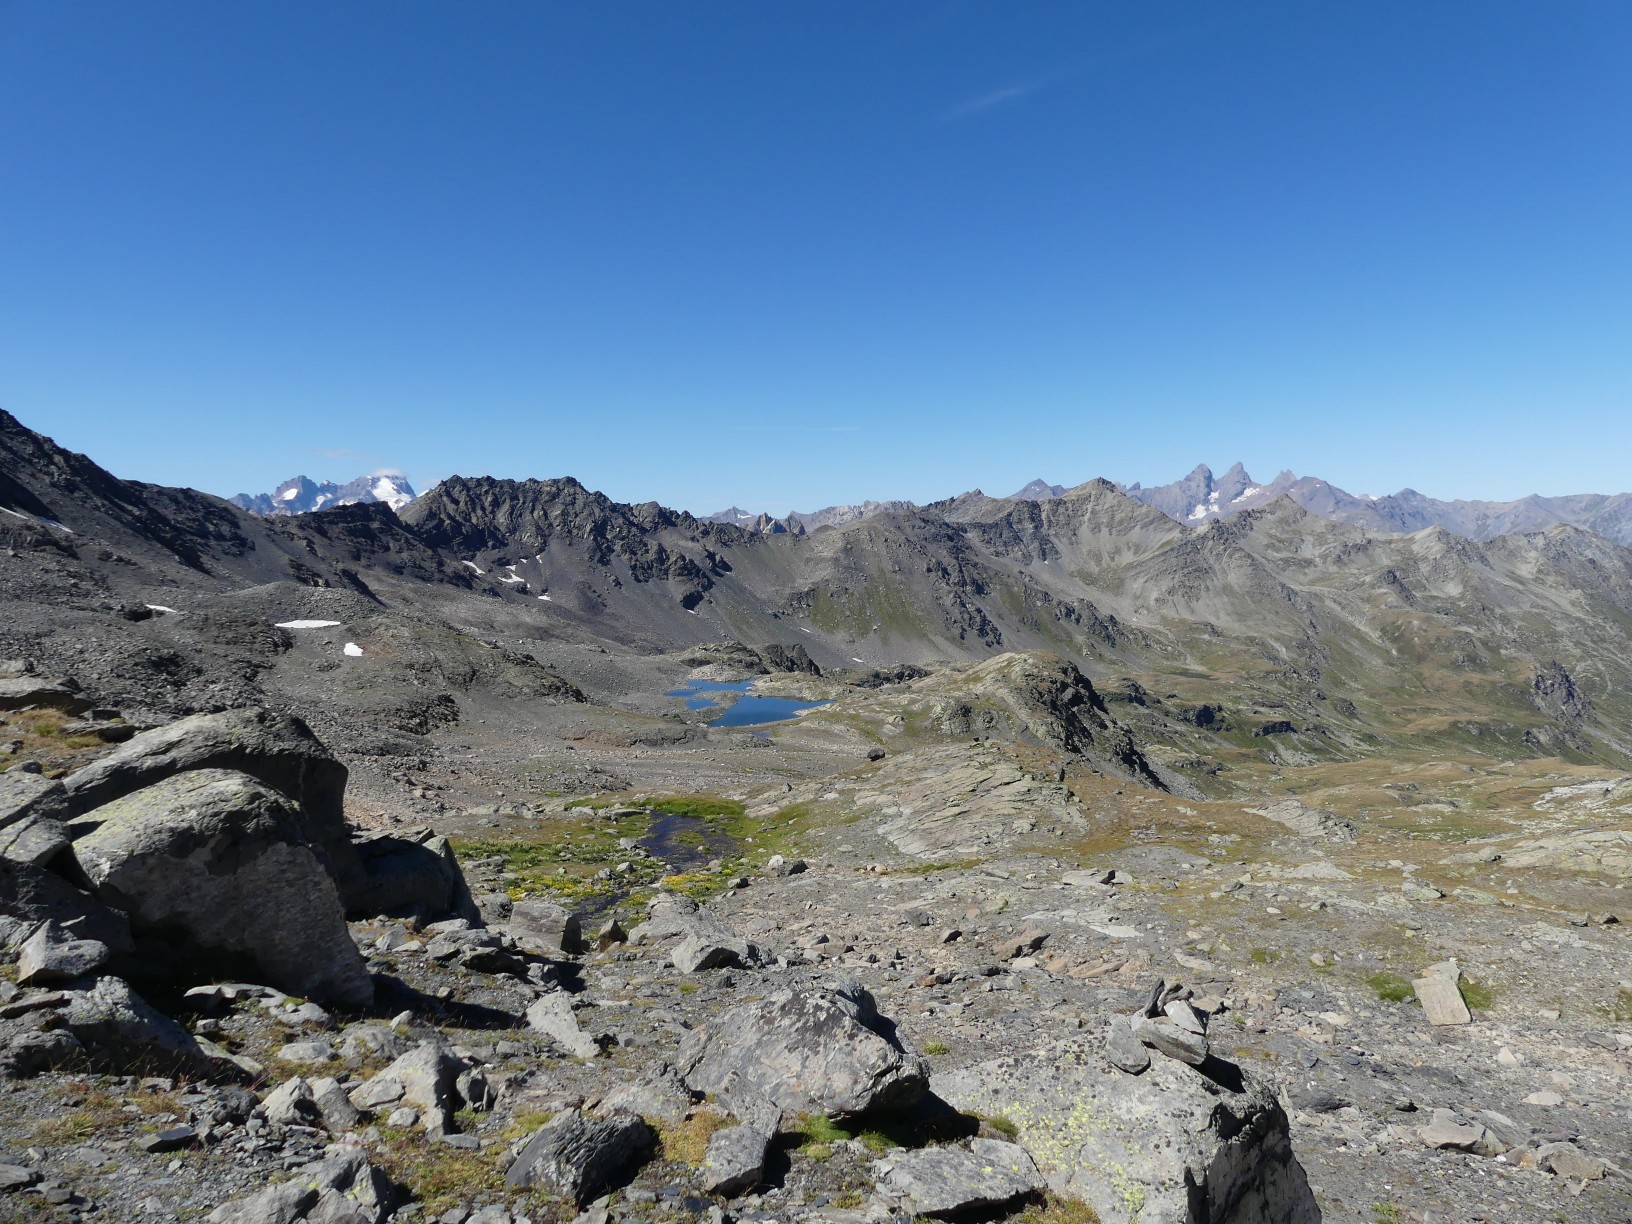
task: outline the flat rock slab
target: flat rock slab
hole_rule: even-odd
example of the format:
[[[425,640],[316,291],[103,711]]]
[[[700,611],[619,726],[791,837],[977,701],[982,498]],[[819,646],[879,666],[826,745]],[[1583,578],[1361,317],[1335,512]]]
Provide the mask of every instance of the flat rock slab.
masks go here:
[[[599,1044],[591,1036],[583,1031],[572,1009],[570,998],[566,993],[558,991],[541,996],[527,1009],[526,1018],[530,1028],[549,1037],[575,1058],[593,1060],[600,1052]]]
[[[905,1198],[910,1211],[916,1215],[944,1216],[981,1208],[1000,1207],[1043,1188],[1045,1182],[1028,1153],[1018,1144],[976,1138],[967,1150],[954,1147],[934,1147],[898,1153],[879,1165],[887,1189]]]
[[[1430,1024],[1437,1026],[1465,1025],[1471,1022],[1472,1016],[1453,977],[1432,976],[1412,980],[1412,986]]]
[[[1145,1074],[1133,1077],[1111,1069],[1095,1039],[1085,1035],[934,1076],[931,1091],[958,1110],[1008,1118],[1017,1127],[1017,1138],[1054,1192],[1093,1204],[1104,1224],[1161,1221],[1177,1224],[1314,1224],[1322,1218],[1290,1141],[1287,1118],[1269,1084],[1216,1058],[1207,1064],[1211,1074],[1172,1059],[1157,1058]]]

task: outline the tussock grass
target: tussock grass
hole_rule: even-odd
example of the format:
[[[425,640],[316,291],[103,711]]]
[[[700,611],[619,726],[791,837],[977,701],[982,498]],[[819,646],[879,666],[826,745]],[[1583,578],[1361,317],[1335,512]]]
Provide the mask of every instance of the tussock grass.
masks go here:
[[[679,1162],[694,1168],[702,1165],[709,1142],[714,1133],[727,1125],[725,1118],[711,1110],[703,1109],[695,1111],[679,1122],[648,1118],[648,1122],[657,1133],[661,1158]]]

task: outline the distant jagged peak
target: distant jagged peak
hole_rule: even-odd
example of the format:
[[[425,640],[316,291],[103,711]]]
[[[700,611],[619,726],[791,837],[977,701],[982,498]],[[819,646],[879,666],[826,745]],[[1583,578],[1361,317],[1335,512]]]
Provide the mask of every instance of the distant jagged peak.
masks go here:
[[[1008,500],[1021,500],[1036,501],[1049,500],[1060,497],[1067,491],[1066,486],[1052,484],[1040,478],[1031,481],[1019,490],[1009,496]]]
[[[304,475],[298,475],[279,484],[271,494],[238,494],[228,500],[240,508],[261,516],[279,516],[306,513],[330,507],[366,503],[384,503],[396,512],[404,508],[418,496],[402,472],[391,469],[378,469],[343,484],[330,481],[316,482]]]

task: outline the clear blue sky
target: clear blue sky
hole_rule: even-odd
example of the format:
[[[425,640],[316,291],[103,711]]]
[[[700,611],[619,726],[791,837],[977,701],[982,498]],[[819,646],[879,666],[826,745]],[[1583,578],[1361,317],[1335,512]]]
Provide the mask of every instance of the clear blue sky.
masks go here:
[[[783,511],[869,497],[933,498],[974,486],[1006,493],[1033,477],[1162,482],[1201,462],[1323,475],[1353,491],[1496,497],[1632,489],[1632,4],[1301,0],[1260,3],[505,3],[0,0],[0,406],[123,475],[219,492],[262,491],[295,472],[343,479],[385,465],[424,485],[447,474],[574,475],[620,499]]]

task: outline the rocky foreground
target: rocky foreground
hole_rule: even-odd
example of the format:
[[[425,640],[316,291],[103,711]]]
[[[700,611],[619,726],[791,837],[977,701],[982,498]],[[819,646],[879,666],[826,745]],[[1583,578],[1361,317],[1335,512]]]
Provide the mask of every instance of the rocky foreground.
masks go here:
[[[580,842],[608,847],[599,880],[629,879],[623,892],[545,893],[504,854],[458,863],[449,841],[424,828],[365,833],[345,823],[346,770],[297,719],[252,708],[200,715],[139,733],[68,686],[16,679],[4,695],[12,710],[56,710],[75,755],[61,771],[26,763],[0,774],[0,1072],[0,1218],[250,1222],[436,1220],[446,1224],[691,1219],[875,1221],[912,1216],[1176,1224],[1371,1220],[1613,1220],[1632,1212],[1626,1089],[1632,1038],[1623,1015],[1590,1029],[1538,1013],[1497,1019],[1458,959],[1504,945],[1568,977],[1629,973],[1613,912],[1552,921],[1472,882],[1503,855],[1476,849],[1445,868],[1471,883],[1441,888],[1411,866],[1382,891],[1348,824],[1291,800],[1260,812],[1261,841],[1216,831],[1208,855],[1143,836],[1091,849],[1097,814],[1065,780],[993,742],[888,753],[841,777],[762,788],[733,805],[740,845],[679,872],[624,831],[647,820],[651,802],[561,804]],[[1625,841],[1564,834],[1509,846],[1507,863],[1624,874]],[[516,832],[538,816],[515,804],[476,817]]]

